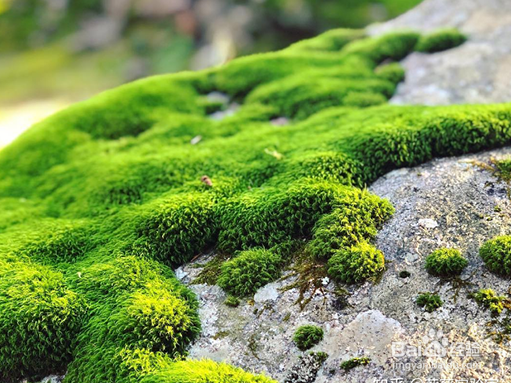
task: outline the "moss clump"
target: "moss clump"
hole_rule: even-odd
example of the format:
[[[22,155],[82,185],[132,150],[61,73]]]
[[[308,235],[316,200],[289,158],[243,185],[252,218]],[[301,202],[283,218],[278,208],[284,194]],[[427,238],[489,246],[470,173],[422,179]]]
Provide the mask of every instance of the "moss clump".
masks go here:
[[[368,357],[357,357],[349,359],[343,362],[342,362],[340,366],[343,370],[348,371],[356,367],[361,366],[367,365],[370,363],[371,359]]]
[[[376,276],[383,271],[385,265],[383,253],[370,244],[364,243],[360,243],[349,248],[339,250],[328,260],[328,274],[337,281],[345,283],[359,283]]]
[[[64,371],[68,363],[72,360],[73,352],[87,312],[87,305],[83,297],[67,288],[62,274],[51,270],[46,267],[23,262],[5,263],[0,260],[0,380],[4,382],[18,381],[25,376],[42,376],[59,371]]]
[[[452,276],[459,275],[468,264],[468,261],[462,256],[460,250],[443,248],[433,251],[426,259],[426,268],[430,274],[438,276],[448,277]]]
[[[240,303],[240,302],[239,298],[232,296],[228,296],[224,302],[224,304],[230,307],[238,307]]]
[[[398,63],[391,63],[384,65],[380,66],[375,69],[375,73],[381,78],[388,80],[395,84],[399,83],[403,81],[405,77],[405,72],[403,67]]]
[[[293,337],[293,340],[297,346],[301,351],[307,350],[318,344],[323,338],[324,334],[323,330],[319,327],[312,325],[305,325],[299,327],[296,331]]]
[[[511,159],[504,159],[506,160],[495,161],[495,165],[497,169],[496,175],[501,179],[508,183],[511,182]]]
[[[502,296],[497,296],[495,292],[491,289],[480,289],[480,290],[472,294],[473,299],[485,308],[491,311],[492,315],[498,315],[504,310],[504,306],[507,301],[506,297]]]
[[[417,44],[416,49],[417,51],[422,52],[432,53],[441,51],[453,48],[458,46],[464,43],[467,39],[467,37],[456,29],[449,29],[440,30],[421,36]]]
[[[497,274],[504,276],[511,276],[511,236],[498,236],[484,243],[479,252],[480,255],[489,270]]]
[[[434,311],[443,305],[443,302],[438,294],[432,293],[427,292],[427,293],[420,294],[417,298],[416,302],[419,307],[424,307],[426,311],[430,313]]]
[[[155,373],[148,374],[145,378],[141,380],[141,383],[172,383],[176,382],[185,383],[221,383],[225,382],[234,383],[275,383],[277,382],[263,375],[255,375],[245,372],[241,369],[230,366],[224,363],[218,363],[206,360],[189,360],[172,363],[169,367],[161,369],[161,370]]]
[[[235,296],[240,297],[244,297],[254,293],[259,288],[270,282],[274,281],[280,276],[282,260],[280,256],[263,249],[255,249],[241,252],[233,259],[224,263],[221,268],[221,272],[218,281],[218,285]]]

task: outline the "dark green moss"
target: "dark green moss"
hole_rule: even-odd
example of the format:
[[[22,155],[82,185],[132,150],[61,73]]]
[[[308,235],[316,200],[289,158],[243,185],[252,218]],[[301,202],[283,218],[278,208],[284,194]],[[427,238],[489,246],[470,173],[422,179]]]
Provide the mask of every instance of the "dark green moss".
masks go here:
[[[405,270],[404,270],[399,273],[399,277],[405,279],[405,278],[409,278],[411,275],[411,273]]]
[[[428,293],[423,293],[418,295],[416,302],[419,307],[424,307],[426,311],[431,313],[443,305],[443,302],[438,294],[432,293],[426,292]]]
[[[431,53],[437,52],[453,48],[458,46],[464,43],[468,39],[465,35],[456,29],[449,28],[435,31],[431,33],[421,36],[417,44],[416,49],[417,51]]]
[[[343,362],[342,362],[340,366],[343,370],[348,371],[356,367],[361,366],[367,365],[370,363],[371,359],[368,357],[357,357],[349,359]]]
[[[305,325],[298,328],[293,336],[293,340],[299,349],[303,351],[307,350],[318,344],[322,340],[324,335],[323,330],[319,327],[311,325]]]
[[[461,254],[460,250],[443,248],[433,251],[426,259],[426,268],[432,275],[448,277],[459,275],[468,264],[468,262]]]

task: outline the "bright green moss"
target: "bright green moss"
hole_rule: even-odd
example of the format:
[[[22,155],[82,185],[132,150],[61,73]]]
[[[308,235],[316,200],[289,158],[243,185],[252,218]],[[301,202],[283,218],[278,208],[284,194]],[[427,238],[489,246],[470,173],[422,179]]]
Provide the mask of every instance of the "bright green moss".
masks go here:
[[[511,236],[498,236],[484,243],[479,252],[480,255],[489,270],[497,274],[504,276],[511,276]]]
[[[293,340],[297,346],[301,351],[307,350],[318,344],[323,338],[324,334],[323,330],[319,327],[312,325],[305,325],[299,327],[296,331],[293,337]]]
[[[479,291],[475,292],[472,296],[476,302],[477,302],[485,308],[491,311],[492,315],[500,315],[504,308],[504,303],[508,300],[503,296],[499,296],[491,289],[480,289]]]
[[[261,249],[254,249],[241,252],[233,259],[224,263],[221,268],[221,272],[218,281],[218,285],[230,293],[238,297],[244,297],[254,293],[259,288],[270,282],[275,281],[280,275],[282,260],[280,256],[269,251]]]
[[[0,262],[0,381],[5,382],[17,381],[26,376],[39,376],[58,371],[63,371],[72,358],[74,348],[77,342],[77,336],[82,327],[87,309],[87,305],[80,295],[67,288],[62,274],[51,270],[46,267],[18,262],[12,264]]]
[[[348,371],[356,367],[361,366],[367,365],[370,363],[371,359],[368,357],[357,357],[349,359],[343,362],[342,362],[340,367],[346,371]]]
[[[497,169],[496,175],[501,179],[507,182],[511,182],[511,159],[503,159],[505,160],[500,160],[495,162]]]
[[[222,383],[226,382],[233,383],[275,383],[277,382],[263,375],[254,375],[237,368],[228,365],[223,363],[218,363],[206,360],[188,360],[174,363],[158,372],[147,375],[140,383],[173,383],[177,382],[182,383]]]
[[[222,274],[220,284],[235,295],[246,296],[280,275],[282,265],[296,256],[309,257],[309,263],[328,261],[333,277],[348,284],[371,278],[383,269],[383,255],[370,245],[378,230],[393,212],[390,203],[361,189],[389,170],[418,164],[439,156],[449,156],[506,145],[511,138],[511,107],[507,105],[437,107],[374,105],[390,98],[403,75],[397,64],[386,65],[387,60],[399,60],[413,51],[420,36],[415,32],[400,32],[378,37],[365,37],[363,31],[338,30],[274,53],[245,57],[207,71],[156,77],[136,82],[102,94],[42,121],[0,152],[0,267],[18,270],[0,281],[3,286],[0,305],[14,310],[0,310],[0,337],[5,329],[29,340],[0,351],[0,380],[33,378],[42,373],[67,371],[66,383],[103,381],[138,382],[150,373],[153,379],[174,381],[186,374],[192,382],[237,375],[240,381],[266,381],[208,361],[169,363],[184,356],[187,345],[200,334],[195,296],[175,279],[172,269],[213,248],[222,257],[214,269]],[[210,91],[224,92],[241,105],[234,115],[216,121],[207,115],[221,106],[204,101]],[[27,334],[27,322],[50,327],[52,331]],[[186,366],[205,368],[203,373],[193,375]],[[278,117],[288,117],[283,126],[270,122]],[[219,265],[238,252],[238,257]],[[200,181],[207,175],[210,185]],[[57,341],[45,342],[45,335]]]
[[[467,39],[467,37],[456,29],[449,28],[435,31],[431,33],[421,36],[419,40],[415,49],[421,52],[433,53],[453,48],[458,46],[464,43]]]
[[[359,283],[376,276],[383,271],[385,265],[383,253],[370,244],[362,243],[343,249],[335,251],[333,255],[328,261],[328,273],[334,280],[345,283]]]
[[[419,307],[423,307],[426,311],[430,313],[434,311],[443,305],[443,302],[438,294],[432,293],[426,292],[428,293],[423,293],[418,295],[416,302]]]
[[[366,240],[371,240],[375,238],[378,228],[393,214],[394,210],[387,200],[383,200],[368,193],[362,193],[354,198],[346,205],[336,209],[329,214],[323,216],[317,223],[313,230],[313,239],[309,243],[307,247],[308,251],[315,259],[328,260],[340,250],[348,248]]]
[[[385,79],[395,84],[399,83],[403,81],[405,77],[405,72],[403,67],[398,63],[391,63],[389,64],[381,65],[375,69],[375,72],[378,77]]]
[[[461,254],[460,250],[443,248],[433,251],[426,259],[426,268],[432,275],[448,277],[451,276],[459,275],[468,264],[468,262]]]

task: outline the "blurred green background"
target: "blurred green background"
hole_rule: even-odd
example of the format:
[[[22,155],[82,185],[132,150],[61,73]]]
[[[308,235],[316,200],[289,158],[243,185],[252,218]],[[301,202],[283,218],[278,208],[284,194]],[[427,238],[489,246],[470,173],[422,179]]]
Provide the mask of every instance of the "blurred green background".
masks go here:
[[[372,23],[393,18],[418,4],[421,0],[251,0],[242,1],[232,0],[0,0],[0,141],[0,147],[6,144],[35,121],[73,102],[86,98],[99,91],[148,75],[173,72],[188,69],[198,69],[221,64],[241,55],[278,49],[331,28],[342,27],[360,28]]]

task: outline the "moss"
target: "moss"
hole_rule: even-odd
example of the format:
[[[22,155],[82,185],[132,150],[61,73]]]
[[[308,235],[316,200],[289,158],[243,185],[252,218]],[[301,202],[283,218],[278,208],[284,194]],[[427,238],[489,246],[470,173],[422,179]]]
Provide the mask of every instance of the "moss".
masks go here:
[[[19,262],[9,264],[0,262],[0,380],[4,382],[20,381],[24,376],[43,376],[56,371],[64,371],[67,365],[72,359],[73,351],[87,311],[87,305],[82,296],[67,288],[62,274],[51,270],[46,267]]]
[[[472,294],[473,299],[482,306],[487,309],[491,311],[492,315],[500,315],[504,308],[507,301],[506,297],[502,296],[497,296],[495,292],[491,289],[480,289],[480,290]]]
[[[467,37],[456,29],[451,29],[449,28],[435,31],[431,33],[421,36],[417,44],[416,49],[417,51],[431,53],[437,52],[453,48],[458,46],[464,43],[467,39]]]
[[[495,161],[495,164],[497,168],[497,176],[501,179],[508,183],[511,182],[511,160],[509,159],[504,159],[506,160]]]
[[[403,270],[399,272],[399,277],[405,279],[410,277],[411,275],[411,273],[406,270]]]
[[[376,276],[383,271],[385,263],[383,254],[372,245],[365,243],[360,243],[349,248],[339,250],[328,260],[328,274],[337,281],[345,283],[359,283]]]
[[[443,302],[438,294],[432,293],[426,292],[428,293],[423,293],[418,295],[416,302],[419,307],[424,307],[426,311],[431,313],[443,305]]]
[[[480,255],[489,270],[497,274],[504,276],[511,276],[511,236],[498,236],[484,243],[479,252]]]
[[[367,365],[370,363],[371,359],[368,357],[357,357],[349,359],[343,362],[342,362],[340,366],[343,370],[348,371],[356,367],[361,366]]]
[[[447,277],[459,275],[468,264],[468,262],[461,254],[460,250],[443,248],[433,251],[426,259],[426,268],[431,275]]]
[[[398,32],[376,37],[366,37],[363,31],[334,31],[281,51],[241,58],[207,71],[160,76],[134,82],[75,105],[39,123],[0,151],[0,264],[21,270],[3,279],[2,304],[15,310],[1,310],[3,323],[28,341],[17,343],[2,354],[0,380],[31,379],[41,373],[67,370],[66,382],[120,381],[139,382],[148,374],[173,376],[166,364],[185,356],[186,345],[200,333],[195,296],[175,279],[172,270],[206,251],[215,251],[232,260],[219,267],[224,287],[238,296],[248,294],[278,276],[283,265],[295,258],[303,259],[300,296],[306,295],[306,288],[321,289],[321,279],[327,275],[324,263],[329,261],[340,281],[360,281],[383,269],[383,257],[371,244],[378,230],[394,211],[389,202],[361,189],[389,170],[426,162],[434,157],[455,155],[506,145],[511,138],[511,107],[506,105],[432,107],[373,105],[391,97],[402,76],[397,66],[385,67],[382,63],[399,60],[413,51],[421,35],[414,32]],[[213,91],[225,92],[241,105],[234,115],[216,121],[206,115],[219,106],[204,102],[204,96]],[[41,331],[38,338],[26,333],[28,319],[35,325],[50,325],[52,342],[45,342]],[[289,124],[277,127],[269,121],[282,116],[290,117]],[[192,138],[202,136],[201,142],[191,145]],[[212,186],[200,182],[206,174]]]
[[[228,365],[224,363],[217,363],[212,361],[202,360],[190,360],[186,361],[180,361],[172,364],[167,368],[162,369],[159,372],[148,374],[140,383],[172,383],[176,382],[187,383],[221,383],[225,382],[236,383],[275,383],[277,382],[263,375],[254,375],[237,368]]]
[[[237,297],[231,296],[229,296],[225,299],[224,304],[230,307],[238,307],[240,303],[240,301]]]
[[[316,345],[322,340],[324,335],[323,330],[319,327],[312,325],[305,325],[299,327],[296,331],[293,337],[293,340],[297,346],[302,352],[309,349]]]
[[[260,249],[254,249],[241,252],[233,259],[224,263],[221,268],[221,272],[218,281],[218,285],[235,296],[240,297],[244,297],[254,293],[262,286],[277,279],[280,275],[280,268],[282,261],[281,257],[266,250]]]
[[[381,65],[375,69],[375,72],[378,77],[385,79],[395,84],[399,83],[403,81],[405,77],[405,72],[403,67],[398,63],[391,63],[389,64]]]

